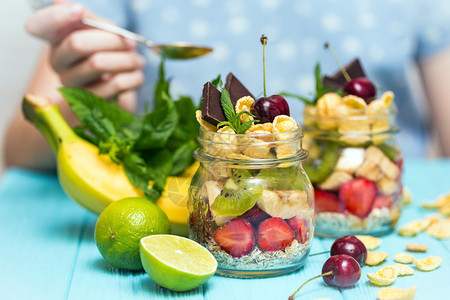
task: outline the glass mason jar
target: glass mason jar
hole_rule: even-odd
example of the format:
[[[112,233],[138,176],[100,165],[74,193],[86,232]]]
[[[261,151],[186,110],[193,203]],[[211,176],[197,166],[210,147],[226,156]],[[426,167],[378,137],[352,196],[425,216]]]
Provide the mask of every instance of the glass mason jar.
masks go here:
[[[304,112],[304,129],[305,133],[304,146],[309,152],[308,160],[304,163],[304,167],[314,187],[315,198],[316,236],[337,238],[346,235],[364,234],[377,235],[385,234],[393,230],[400,216],[403,202],[402,173],[403,158],[395,139],[395,134],[399,132],[395,120],[397,112],[396,107],[392,103],[393,93],[387,92],[378,99],[361,108],[355,108],[350,105],[339,105],[332,111],[328,105],[328,111],[324,110],[324,105],[306,106]],[[338,102],[337,94],[332,94],[326,104]],[[352,104],[351,96],[346,96],[343,102]]]
[[[301,165],[307,154],[302,148],[302,129],[283,133],[257,134],[234,134],[234,132],[212,132],[201,128],[199,136],[200,147],[194,154],[200,165],[191,183],[188,205],[189,213],[189,237],[206,247],[214,256],[218,262],[218,274],[235,277],[247,278],[277,276],[298,269],[304,264],[309,252],[314,229],[313,188]]]

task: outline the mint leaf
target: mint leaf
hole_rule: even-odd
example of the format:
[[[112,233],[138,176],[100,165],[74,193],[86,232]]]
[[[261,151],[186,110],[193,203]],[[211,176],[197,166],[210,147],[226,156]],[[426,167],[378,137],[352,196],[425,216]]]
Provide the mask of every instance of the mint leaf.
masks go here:
[[[176,149],[172,156],[173,162],[172,168],[169,175],[174,176],[178,175],[184,172],[184,170],[188,167],[194,162],[193,153],[198,147],[198,145],[193,139],[181,145],[178,149]]]
[[[305,97],[289,93],[285,92],[280,92],[279,95],[289,97],[295,98],[304,102],[309,105],[314,105],[315,103],[315,102]]]
[[[199,125],[196,120],[195,115],[196,107],[191,98],[186,96],[179,97],[177,101],[173,100],[170,95],[170,81],[165,78],[164,61],[160,62],[159,75],[154,94],[154,109],[137,118],[132,114],[121,109],[114,103],[110,103],[91,93],[78,88],[63,88],[59,90],[81,122],[81,125],[74,129],[79,136],[99,147],[99,153],[109,154],[111,161],[123,164],[125,173],[133,185],[143,190],[146,198],[155,201],[159,198],[164,189],[167,176],[180,174],[193,163],[193,152],[198,146],[197,140]]]
[[[218,88],[218,87],[222,81],[221,79],[221,75],[219,74],[216,78],[211,81],[211,83],[214,87]]]
[[[236,115],[234,107],[233,107],[229,93],[225,88],[222,88],[220,101],[221,103],[222,108],[224,112],[225,116],[229,122],[234,123],[235,117]]]
[[[136,126],[137,121],[133,115],[121,109],[114,104],[110,103],[91,93],[82,89],[76,88],[60,88],[59,91],[71,107],[74,112],[82,123],[82,127],[84,131],[88,131],[95,139],[107,139],[116,134],[122,137],[126,137],[130,138],[136,135],[126,130],[127,127]]]
[[[178,115],[173,102],[165,92],[161,96],[159,106],[152,112],[146,115],[142,121],[142,130],[134,146],[134,150],[139,150],[159,148],[163,147],[177,126],[178,119]]]

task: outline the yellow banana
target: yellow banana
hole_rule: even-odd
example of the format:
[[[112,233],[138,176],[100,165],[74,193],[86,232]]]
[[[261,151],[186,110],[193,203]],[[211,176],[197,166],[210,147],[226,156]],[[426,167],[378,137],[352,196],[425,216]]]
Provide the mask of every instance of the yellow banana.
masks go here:
[[[111,202],[127,197],[143,197],[143,191],[132,185],[124,172],[123,165],[113,163],[106,154],[99,154],[99,149],[94,145],[77,136],[63,118],[57,106],[50,104],[46,98],[34,95],[26,95],[23,102],[22,107],[25,117],[41,131],[51,146],[56,156],[58,179],[63,189],[73,200],[94,213],[98,214]],[[187,235],[187,222],[188,218],[187,201],[190,180],[196,171],[196,165],[189,168],[181,177],[169,177],[167,181],[165,191],[157,203],[168,216],[172,226],[172,233],[176,234]]]

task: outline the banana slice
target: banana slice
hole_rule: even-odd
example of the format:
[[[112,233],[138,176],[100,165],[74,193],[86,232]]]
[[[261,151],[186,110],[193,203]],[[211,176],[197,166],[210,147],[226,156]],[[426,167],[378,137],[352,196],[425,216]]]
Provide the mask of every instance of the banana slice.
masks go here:
[[[346,172],[342,171],[335,171],[323,182],[318,185],[319,188],[323,190],[328,190],[335,191],[339,189],[341,185],[353,179],[353,176]]]
[[[398,184],[394,181],[386,177],[384,177],[376,183],[377,186],[379,191],[384,195],[391,195],[398,190]]]
[[[360,167],[356,172],[356,177],[362,177],[366,178],[375,182],[380,180],[383,176],[383,174],[379,168],[376,163],[375,163],[371,160],[365,159],[363,163]],[[366,156],[367,158],[367,153]]]
[[[263,190],[262,196],[257,203],[258,207],[264,211],[268,214],[273,217],[279,217],[284,219],[288,219],[293,217],[299,214],[302,210],[307,210],[309,206],[307,200],[307,193],[304,191],[275,191]]]
[[[392,162],[380,149],[374,146],[371,146],[367,148],[365,155],[364,162],[361,168],[365,167],[367,169],[369,165],[376,165],[383,174],[392,180],[396,180],[400,174],[400,170],[397,165]],[[374,180],[368,177],[367,177],[369,180]],[[382,178],[378,178],[376,181],[380,180]]]
[[[362,164],[364,160],[365,150],[362,148],[346,148],[341,151],[341,154],[336,165],[335,170],[339,171],[343,171],[353,175],[356,171]]]

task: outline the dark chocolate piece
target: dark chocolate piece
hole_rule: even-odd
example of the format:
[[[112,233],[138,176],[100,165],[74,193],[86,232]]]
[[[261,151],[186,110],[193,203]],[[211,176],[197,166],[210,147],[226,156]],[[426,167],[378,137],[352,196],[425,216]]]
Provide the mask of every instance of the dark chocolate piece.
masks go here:
[[[345,85],[346,81],[345,77],[344,76],[340,70],[339,69],[336,73],[331,76],[323,76],[322,80],[324,86],[328,86],[332,87],[336,90],[343,87]],[[351,62],[344,67],[347,72],[352,80],[353,78],[362,77],[366,77],[365,73],[360,62],[358,58],[356,58]]]
[[[201,103],[202,103],[202,119],[211,124],[215,126],[221,122],[226,121],[226,118],[222,109],[220,101],[221,94],[220,91],[209,82],[204,85],[203,91]]]
[[[229,91],[231,101],[233,104],[234,107],[238,99],[245,96],[250,96],[254,98],[253,96],[241,82],[235,77],[233,73],[230,72],[227,76],[226,81],[225,87],[227,91]]]

